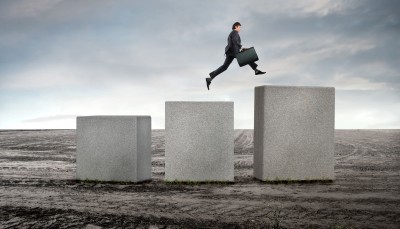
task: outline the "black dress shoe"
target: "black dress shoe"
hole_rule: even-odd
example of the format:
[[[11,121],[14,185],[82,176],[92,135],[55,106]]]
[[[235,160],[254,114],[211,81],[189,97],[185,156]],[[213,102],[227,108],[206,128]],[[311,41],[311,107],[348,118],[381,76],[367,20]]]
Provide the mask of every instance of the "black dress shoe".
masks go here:
[[[210,87],[211,81],[213,79],[210,78],[206,78],[206,82],[208,90],[209,90],[209,85]]]
[[[255,75],[265,74],[267,72],[263,72],[259,70],[256,70],[255,73]]]

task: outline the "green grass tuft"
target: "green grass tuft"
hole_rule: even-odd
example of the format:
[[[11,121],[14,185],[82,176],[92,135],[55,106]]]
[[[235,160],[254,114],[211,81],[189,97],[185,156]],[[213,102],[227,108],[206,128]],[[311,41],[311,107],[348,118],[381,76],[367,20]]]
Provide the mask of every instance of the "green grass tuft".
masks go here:
[[[275,180],[259,180],[255,178],[253,178],[263,183],[270,184],[286,184],[303,183],[325,183],[323,184],[329,183],[333,183],[334,180],[328,179],[311,179],[297,180],[293,180],[289,178],[285,179],[280,179],[277,177],[276,176]]]
[[[95,179],[94,180],[90,179],[86,179],[82,180],[75,179],[76,183],[96,184],[111,184],[122,185],[126,185],[137,184],[150,182],[150,180],[148,181],[135,182],[119,181],[103,181]]]
[[[329,228],[331,229],[354,229],[354,227],[353,226],[349,226],[337,224],[338,225],[334,225]]]
[[[210,184],[225,185],[232,184],[235,182],[227,181],[193,181],[188,180],[182,181],[175,180],[173,181],[166,181],[164,182],[168,185],[199,185]]]

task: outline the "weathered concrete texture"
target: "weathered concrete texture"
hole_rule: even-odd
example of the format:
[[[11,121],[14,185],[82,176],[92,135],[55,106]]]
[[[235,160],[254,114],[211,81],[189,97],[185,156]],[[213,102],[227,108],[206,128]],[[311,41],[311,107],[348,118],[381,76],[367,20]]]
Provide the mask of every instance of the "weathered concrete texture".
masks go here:
[[[335,102],[335,89],[331,87],[282,86],[261,86],[255,88],[254,119],[254,175],[257,179],[264,180],[334,180],[334,124]]]
[[[234,181],[234,102],[177,102],[166,102],[165,107],[165,129],[166,133],[165,146],[165,181]]]
[[[77,118],[77,179],[84,180],[116,181],[137,182],[151,179],[151,116],[83,116]]]

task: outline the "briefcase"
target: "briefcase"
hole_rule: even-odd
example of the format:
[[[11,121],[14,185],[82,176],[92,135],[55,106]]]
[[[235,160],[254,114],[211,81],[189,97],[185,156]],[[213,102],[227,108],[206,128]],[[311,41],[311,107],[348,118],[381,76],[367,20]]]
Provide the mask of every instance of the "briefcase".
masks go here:
[[[241,67],[248,64],[259,60],[256,52],[254,48],[255,47],[251,47],[251,48],[244,50],[246,51],[239,52],[236,56],[236,58],[240,67]]]

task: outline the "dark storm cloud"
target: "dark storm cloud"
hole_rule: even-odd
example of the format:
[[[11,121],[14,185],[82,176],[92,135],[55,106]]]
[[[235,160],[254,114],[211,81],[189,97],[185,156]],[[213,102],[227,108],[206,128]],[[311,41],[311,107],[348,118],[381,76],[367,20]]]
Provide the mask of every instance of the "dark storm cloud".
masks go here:
[[[264,53],[274,52],[274,56],[265,55],[271,59],[282,58],[298,53],[310,53],[333,47],[328,53],[321,53],[318,58],[311,61],[301,67],[303,71],[315,76],[312,80],[324,81],[333,78],[334,74],[344,72],[378,83],[382,82],[390,83],[390,87],[400,89],[399,65],[400,61],[400,42],[399,38],[400,32],[400,1],[377,1],[347,2],[351,6],[343,10],[328,12],[322,15],[315,12],[305,13],[300,10],[288,16],[286,12],[273,12],[266,14],[257,11],[249,23],[253,24],[250,33],[254,36],[265,39]],[[379,70],[365,72],[366,66],[380,62]],[[273,46],[281,40],[291,40],[287,46],[277,49]],[[269,41],[272,45],[268,46]],[[352,46],[355,50],[351,51]]]

